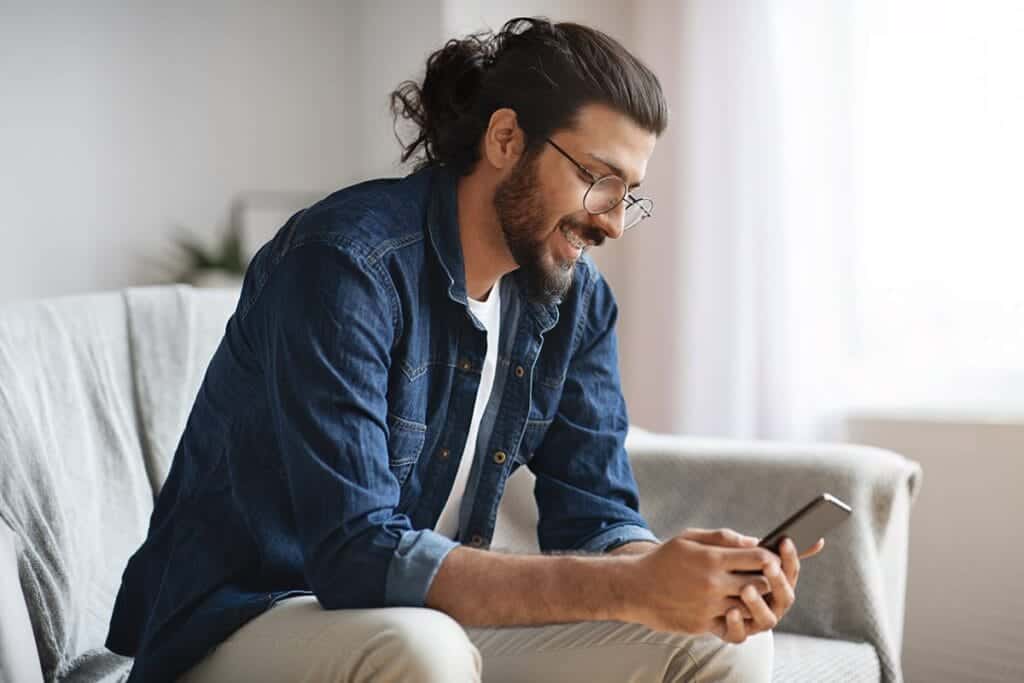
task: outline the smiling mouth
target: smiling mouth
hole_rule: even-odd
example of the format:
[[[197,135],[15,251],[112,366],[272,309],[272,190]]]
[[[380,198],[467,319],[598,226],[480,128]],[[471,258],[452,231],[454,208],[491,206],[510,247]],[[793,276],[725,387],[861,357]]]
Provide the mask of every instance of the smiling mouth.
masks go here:
[[[560,227],[560,231],[570,245],[580,251],[588,247],[593,245],[593,243],[581,238],[574,232],[573,232],[568,224],[564,223]]]

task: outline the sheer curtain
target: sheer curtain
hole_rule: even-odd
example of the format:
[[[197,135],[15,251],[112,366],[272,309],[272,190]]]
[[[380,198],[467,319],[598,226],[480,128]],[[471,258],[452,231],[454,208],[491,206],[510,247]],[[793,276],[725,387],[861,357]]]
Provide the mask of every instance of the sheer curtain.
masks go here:
[[[858,298],[856,328],[861,331],[849,371],[855,404],[934,416],[980,419],[1024,416],[1024,271],[1020,266],[1024,249],[1024,204],[1020,201],[1024,152],[1024,80],[1024,4],[1017,0],[857,0],[854,21],[858,54],[855,158]]]
[[[789,439],[837,438],[848,392],[845,365],[852,341],[853,291],[851,161],[852,33],[849,3],[803,3],[795,0],[692,0],[670,4],[652,0],[637,3],[631,47],[660,75],[671,103],[672,121],[651,162],[645,189],[656,199],[656,217],[615,245],[623,254],[613,274],[620,305],[620,339],[624,384],[632,420],[642,427],[690,434]]]

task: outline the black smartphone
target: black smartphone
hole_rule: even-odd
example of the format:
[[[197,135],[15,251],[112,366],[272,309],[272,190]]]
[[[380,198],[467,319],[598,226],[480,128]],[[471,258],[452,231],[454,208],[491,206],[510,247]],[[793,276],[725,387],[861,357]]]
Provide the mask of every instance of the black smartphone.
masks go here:
[[[850,506],[829,493],[824,493],[816,497],[773,530],[761,539],[759,546],[779,554],[779,545],[784,537],[792,538],[799,554],[809,551],[820,538],[850,516],[852,510]]]

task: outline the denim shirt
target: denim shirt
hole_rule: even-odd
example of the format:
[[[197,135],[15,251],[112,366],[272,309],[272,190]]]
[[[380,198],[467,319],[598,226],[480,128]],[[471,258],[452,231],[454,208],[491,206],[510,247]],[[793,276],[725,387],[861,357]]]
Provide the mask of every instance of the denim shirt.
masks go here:
[[[247,271],[238,304],[206,372],[153,513],[146,540],[129,561],[115,605],[107,645],[112,651],[136,657],[131,680],[172,680],[246,622],[285,596],[311,592],[326,609],[422,605],[445,555],[460,544],[489,548],[504,487],[510,474],[525,464],[535,475],[540,550],[605,551],[634,540],[657,541],[639,512],[638,491],[623,444],[628,420],[619,380],[615,330],[617,311],[612,292],[586,255],[577,262],[572,285],[562,301],[548,306],[529,302],[518,270],[501,280],[502,328],[494,387],[482,420],[455,541],[433,531],[454,482],[468,432],[486,350],[486,332],[469,311],[457,216],[456,179],[442,167],[429,167],[405,178],[371,181],[341,190],[292,217],[254,258]]]

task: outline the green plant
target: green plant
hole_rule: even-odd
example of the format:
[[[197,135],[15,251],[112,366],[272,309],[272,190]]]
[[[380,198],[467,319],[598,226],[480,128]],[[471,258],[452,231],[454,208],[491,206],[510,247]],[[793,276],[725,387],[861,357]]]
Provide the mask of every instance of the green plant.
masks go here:
[[[231,226],[218,243],[210,247],[189,232],[179,228],[179,235],[173,242],[178,251],[175,281],[192,282],[201,275],[214,270],[229,275],[243,276],[249,261],[243,253],[241,233],[237,227]]]

